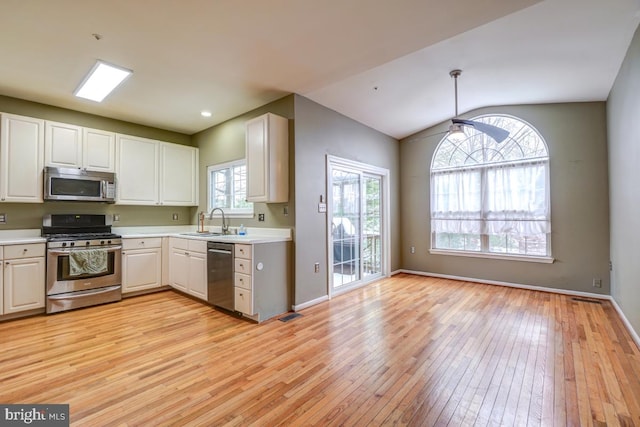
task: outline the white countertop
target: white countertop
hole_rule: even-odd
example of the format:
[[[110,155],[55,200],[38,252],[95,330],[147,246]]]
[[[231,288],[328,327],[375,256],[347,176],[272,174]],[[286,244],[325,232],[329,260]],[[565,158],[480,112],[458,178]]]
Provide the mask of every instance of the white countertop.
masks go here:
[[[185,226],[150,226],[128,227],[113,227],[112,231],[120,235],[124,238],[174,237],[186,238],[200,240],[251,244],[268,243],[292,240],[291,233],[291,229],[285,228],[247,228],[247,235],[235,235],[235,234],[215,236],[207,235],[202,236],[194,235],[186,235],[183,233],[195,233],[198,229],[193,225]],[[0,245],[4,245],[38,243],[45,243],[46,239],[41,236],[41,229],[22,229],[20,230],[0,230]],[[207,231],[220,232],[220,227],[207,227]]]
[[[287,228],[247,228],[247,235],[241,235],[232,234],[226,235],[188,235],[184,233],[197,233],[197,228],[193,225],[187,226],[159,226],[137,227],[113,227],[112,231],[120,235],[124,238],[174,237],[221,242],[254,244],[280,242],[283,241],[291,241],[291,230]],[[221,232],[220,227],[207,227],[206,231]]]
[[[20,230],[0,230],[0,245],[24,244],[35,243],[45,243],[46,239],[41,236],[41,229],[22,229]]]

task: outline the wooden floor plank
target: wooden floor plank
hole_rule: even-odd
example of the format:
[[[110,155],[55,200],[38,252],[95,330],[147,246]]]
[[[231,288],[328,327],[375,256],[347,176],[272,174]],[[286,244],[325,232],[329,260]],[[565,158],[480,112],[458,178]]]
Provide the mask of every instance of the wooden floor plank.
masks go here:
[[[286,323],[273,320],[259,325],[225,315],[198,302],[169,291],[127,299],[119,303],[47,316],[43,315],[0,323],[0,403],[69,403],[72,425],[123,425],[134,426],[179,425],[273,426],[310,425],[326,426],[419,425],[481,426],[492,425],[551,425],[640,426],[640,352],[608,300],[599,304],[573,300],[571,296],[400,274],[301,311],[303,316]]]

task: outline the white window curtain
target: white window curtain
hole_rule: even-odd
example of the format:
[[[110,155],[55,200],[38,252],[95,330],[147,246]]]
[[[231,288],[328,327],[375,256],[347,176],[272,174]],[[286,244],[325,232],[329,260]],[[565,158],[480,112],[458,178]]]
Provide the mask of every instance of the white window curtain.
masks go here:
[[[480,234],[482,229],[481,170],[458,170],[454,171],[439,172],[434,174],[432,180],[433,187],[431,192],[432,198],[432,231],[446,233],[469,234]]]
[[[522,237],[550,233],[550,217],[548,179],[548,161],[534,163],[499,165],[493,165],[467,169],[447,171],[437,171],[432,173],[431,206],[431,222],[432,232],[441,233],[472,234],[486,234],[490,235],[503,234]]]
[[[498,166],[487,169],[484,193],[485,201],[485,235],[505,234],[523,237],[550,233],[550,218],[549,199],[547,162],[540,164],[522,164]]]

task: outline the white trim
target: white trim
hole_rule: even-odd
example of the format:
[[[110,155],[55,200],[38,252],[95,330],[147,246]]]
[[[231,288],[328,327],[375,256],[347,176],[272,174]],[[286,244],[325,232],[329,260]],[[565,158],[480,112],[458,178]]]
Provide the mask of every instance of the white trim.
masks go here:
[[[616,301],[611,295],[609,299],[620,317],[623,323],[627,329],[633,340],[640,350],[640,336],[636,332],[631,324],[626,317],[621,308]]]
[[[504,260],[519,261],[552,264],[555,260],[553,257],[541,256],[538,257],[534,256],[511,254],[504,254],[481,252],[461,251],[438,249],[430,249],[429,254],[452,256],[456,256],[491,259]]]
[[[321,297],[305,302],[301,304],[293,305],[292,306],[293,311],[297,311],[325,302],[329,300],[329,297],[330,296],[326,295]]]
[[[381,223],[382,259],[381,258],[382,277],[379,278],[390,277],[389,271],[391,263],[391,251],[390,242],[391,238],[390,229],[391,216],[390,211],[390,172],[388,169],[328,154],[326,156],[325,174],[326,182],[326,202],[327,206],[326,221],[327,233],[326,237],[327,251],[327,261],[329,276],[327,282],[327,292],[330,299],[334,294],[335,289],[333,285],[333,249],[331,231],[331,224],[333,208],[332,191],[331,186],[332,180],[331,173],[334,166],[349,168],[361,174],[368,174],[380,176],[381,180],[382,204]],[[372,282],[373,280],[366,281],[362,278],[352,286],[345,287],[343,292],[338,291],[335,295],[359,288]]]
[[[233,168],[237,166],[247,166],[246,158],[236,160],[217,164],[208,165],[206,175],[207,187],[206,192],[207,200],[206,202],[207,210],[210,211],[215,207],[212,205],[213,201],[211,195],[212,191],[211,190],[212,184],[211,176],[212,172],[228,169],[231,169],[231,175],[233,175]],[[242,208],[222,207],[225,213],[225,217],[246,218],[253,218],[255,214],[254,203],[250,203],[250,207]],[[213,215],[213,218],[220,218],[221,214]]]
[[[519,284],[515,283],[480,279],[451,275],[409,270],[402,269],[398,272],[431,277],[441,278],[478,283],[516,288],[530,290],[546,292],[591,298],[609,300],[611,296],[607,295],[586,292],[567,290],[540,286]]]

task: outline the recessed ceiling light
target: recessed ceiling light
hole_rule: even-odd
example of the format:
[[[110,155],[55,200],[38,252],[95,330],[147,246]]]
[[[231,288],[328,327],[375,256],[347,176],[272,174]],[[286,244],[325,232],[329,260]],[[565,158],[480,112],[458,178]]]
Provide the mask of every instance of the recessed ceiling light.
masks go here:
[[[100,102],[133,72],[127,69],[106,63],[102,61],[97,61],[96,63],[75,92],[75,96],[95,101]]]
[[[212,115],[213,114],[209,111],[201,111],[201,116],[206,117],[211,117]]]

